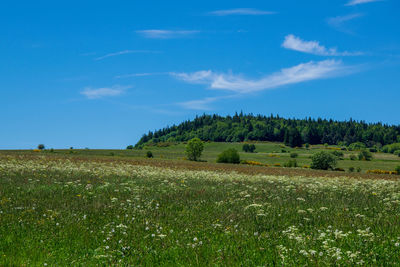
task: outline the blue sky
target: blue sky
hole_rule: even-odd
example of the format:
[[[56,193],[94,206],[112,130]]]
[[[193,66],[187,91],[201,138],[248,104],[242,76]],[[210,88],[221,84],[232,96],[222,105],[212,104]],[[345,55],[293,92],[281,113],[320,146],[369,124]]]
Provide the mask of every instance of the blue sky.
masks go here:
[[[125,148],[129,144],[135,144],[143,133],[187,120],[204,113],[233,114],[238,111],[302,118],[310,116],[343,120],[351,118],[371,122],[400,124],[398,101],[400,97],[400,4],[398,0],[286,1],[71,1],[10,1],[1,4],[0,13],[0,116],[3,127],[0,133],[0,149],[35,148],[40,142],[49,147]]]

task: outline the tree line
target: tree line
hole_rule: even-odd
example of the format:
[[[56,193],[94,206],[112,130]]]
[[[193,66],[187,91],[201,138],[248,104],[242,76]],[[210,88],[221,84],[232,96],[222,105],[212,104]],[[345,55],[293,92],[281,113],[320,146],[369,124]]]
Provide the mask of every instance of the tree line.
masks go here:
[[[203,141],[226,142],[261,141],[283,142],[287,145],[294,147],[306,144],[319,144],[340,145],[347,146],[351,144],[359,142],[364,144],[368,147],[380,147],[393,143],[400,142],[400,126],[377,123],[368,123],[354,120],[344,121],[329,120],[320,118],[316,119],[309,118],[303,119],[290,119],[282,118],[277,115],[266,116],[262,115],[245,114],[236,112],[234,116],[204,115],[198,116],[194,119],[185,121],[178,125],[171,126],[158,130],[144,134],[135,147],[139,148],[146,144],[154,144],[162,142],[178,142],[187,141],[196,137]]]

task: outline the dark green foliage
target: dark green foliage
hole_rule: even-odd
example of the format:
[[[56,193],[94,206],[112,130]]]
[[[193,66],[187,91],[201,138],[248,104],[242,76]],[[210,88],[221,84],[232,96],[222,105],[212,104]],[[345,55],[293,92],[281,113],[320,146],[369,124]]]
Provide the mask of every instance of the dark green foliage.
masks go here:
[[[314,169],[320,169],[322,170],[335,169],[335,168],[337,164],[337,157],[335,156],[331,153],[323,151],[315,153],[311,158],[312,159],[311,168]]]
[[[395,150],[393,154],[399,156],[400,158],[400,150],[396,150],[396,152]]]
[[[290,155],[291,158],[297,158],[298,157],[298,153],[294,152],[293,151]]]
[[[357,167],[357,172],[360,173],[362,169],[360,168],[362,167]]]
[[[357,159],[357,157],[356,156],[352,154],[351,156],[350,154],[350,160],[354,160],[353,161]]]
[[[298,167],[297,161],[294,159],[292,160],[290,160],[284,164],[284,167]]]
[[[252,153],[254,152],[256,148],[254,144],[244,144],[242,148],[243,151],[246,152]]]
[[[39,144],[37,148],[40,150],[44,150],[45,149],[45,145],[43,144]]]
[[[400,143],[392,143],[394,144],[386,145],[382,148],[382,152],[387,153],[394,153],[396,151],[400,150]]]
[[[369,148],[369,152],[375,153],[379,151],[374,147],[375,148]]]
[[[353,167],[349,167],[349,172],[354,172],[355,170],[355,168]]]
[[[395,170],[399,176],[400,174],[400,166],[397,166],[395,169]]]
[[[128,145],[126,148],[126,149],[131,150],[135,147],[132,145]]]
[[[361,160],[369,161],[372,160],[372,156],[373,157],[371,153],[372,152],[370,152],[366,150],[362,150],[358,155],[358,159]]]
[[[202,141],[198,138],[194,138],[190,140],[186,146],[186,154],[189,160],[193,161],[197,161],[200,157],[204,148],[204,145]]]
[[[153,158],[154,157],[152,151],[147,151],[146,153],[146,157],[149,158]]]
[[[136,145],[136,147],[140,147],[149,142],[154,143],[165,142],[169,140],[173,140],[177,142],[187,141],[195,137],[199,137],[202,141],[229,142],[242,142],[246,140],[264,141],[281,142],[285,141],[292,146],[301,146],[303,143],[316,144],[326,143],[330,145],[349,145],[356,142],[360,142],[366,146],[373,146],[378,144],[387,145],[396,142],[400,133],[400,126],[394,126],[384,125],[380,123],[370,124],[363,122],[357,122],[352,120],[342,122],[324,119],[285,119],[278,116],[248,115],[240,113],[233,116],[224,117],[217,115],[204,115],[197,117],[193,120],[184,122],[176,126],[167,127],[144,135]]]
[[[218,155],[217,159],[217,163],[226,163],[239,164],[240,162],[240,157],[236,149],[231,148],[224,151],[220,154]]]
[[[339,159],[343,159],[344,155],[344,153],[340,151],[332,151],[331,153],[335,156],[339,158]]]
[[[53,153],[54,151],[53,147],[52,149],[51,147],[50,152]]]

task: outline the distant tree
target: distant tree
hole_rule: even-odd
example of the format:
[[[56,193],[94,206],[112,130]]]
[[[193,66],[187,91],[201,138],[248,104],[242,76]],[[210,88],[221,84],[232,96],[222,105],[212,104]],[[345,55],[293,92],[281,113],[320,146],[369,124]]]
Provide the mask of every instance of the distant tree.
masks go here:
[[[231,148],[231,149],[226,150],[219,154],[217,158],[217,163],[226,163],[239,164],[240,162],[240,157],[236,149]]]
[[[126,147],[127,150],[131,150],[135,147],[133,145],[129,145]]]
[[[286,131],[285,136],[285,145],[292,147],[301,147],[302,145],[302,139],[299,131],[295,127],[291,127],[290,129]]]
[[[45,149],[45,145],[43,144],[39,144],[37,148],[40,150],[44,150]]]
[[[369,161],[372,160],[373,157],[371,152],[370,152],[366,150],[362,150],[358,155],[358,159],[361,160]]]
[[[242,149],[244,152],[248,152],[252,153],[254,152],[256,148],[254,144],[244,144],[242,148]]]
[[[153,154],[152,151],[147,151],[146,153],[146,157],[149,158],[153,158]]]
[[[292,152],[291,154],[290,152],[290,157],[293,158],[297,158],[298,157],[298,153],[294,152]]]
[[[312,161],[311,166],[312,169],[319,169],[324,170],[333,169],[336,167],[337,163],[337,157],[330,153],[328,152],[322,151],[314,154],[311,158]]]
[[[194,138],[190,140],[186,146],[186,152],[188,159],[192,161],[196,161],[200,158],[204,148],[204,145],[202,141],[198,138]]]
[[[344,155],[344,153],[340,151],[335,151],[337,150],[331,152],[332,154],[340,159],[343,159]]]

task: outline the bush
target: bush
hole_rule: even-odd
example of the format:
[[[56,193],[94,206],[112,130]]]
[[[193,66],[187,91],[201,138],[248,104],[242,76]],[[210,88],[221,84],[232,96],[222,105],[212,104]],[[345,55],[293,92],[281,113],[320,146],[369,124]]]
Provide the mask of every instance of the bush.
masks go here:
[[[146,153],[146,157],[149,158],[153,158],[153,154],[152,151],[147,151]]]
[[[400,158],[400,150],[396,150],[396,152],[395,150],[393,154],[399,156]]]
[[[308,143],[305,144],[306,149],[309,149],[310,148],[310,144]]]
[[[252,153],[254,152],[256,148],[254,144],[244,144],[242,148],[243,151],[246,152]]]
[[[126,147],[127,150],[131,150],[135,147],[133,145],[129,145]]]
[[[399,176],[400,174],[400,166],[397,166],[395,169],[395,170]]]
[[[369,161],[372,160],[372,153],[366,150],[362,150],[358,155],[358,159],[361,160]]]
[[[344,155],[345,154],[341,151],[332,151],[331,153],[335,156],[339,158],[339,159],[343,159]]]
[[[231,148],[231,149],[226,150],[219,154],[217,158],[217,163],[226,163],[239,164],[240,162],[240,157],[236,149]]]
[[[360,168],[362,167],[357,167],[357,169],[356,169],[358,173],[360,173],[362,169]]]
[[[189,160],[193,161],[197,161],[200,157],[204,148],[204,145],[202,141],[198,138],[193,138],[187,143],[186,148],[186,153]]]
[[[311,157],[312,162],[311,165],[312,170],[313,169],[320,169],[322,170],[335,169],[335,168],[337,164],[337,157],[330,153],[323,151],[316,153]]]
[[[400,150],[400,143],[392,143],[394,144],[386,145],[382,148],[382,151],[385,153],[393,153],[397,150]]]
[[[355,170],[355,168],[353,167],[349,167],[349,172],[354,172]]]
[[[375,148],[369,148],[369,152],[375,153],[378,152],[377,148],[373,147]]]
[[[350,155],[350,160],[354,160],[352,161],[356,160],[356,156],[354,155]]]
[[[355,142],[355,143],[350,144],[348,148],[350,151],[357,150],[365,149],[366,147],[367,146],[363,143],[359,142]]]
[[[297,161],[294,159],[292,160],[290,160],[284,164],[284,167],[298,167]]]
[[[297,158],[298,157],[298,153],[292,152],[290,155],[291,158]]]
[[[40,150],[44,150],[45,149],[45,145],[43,144],[39,144],[37,148]]]

